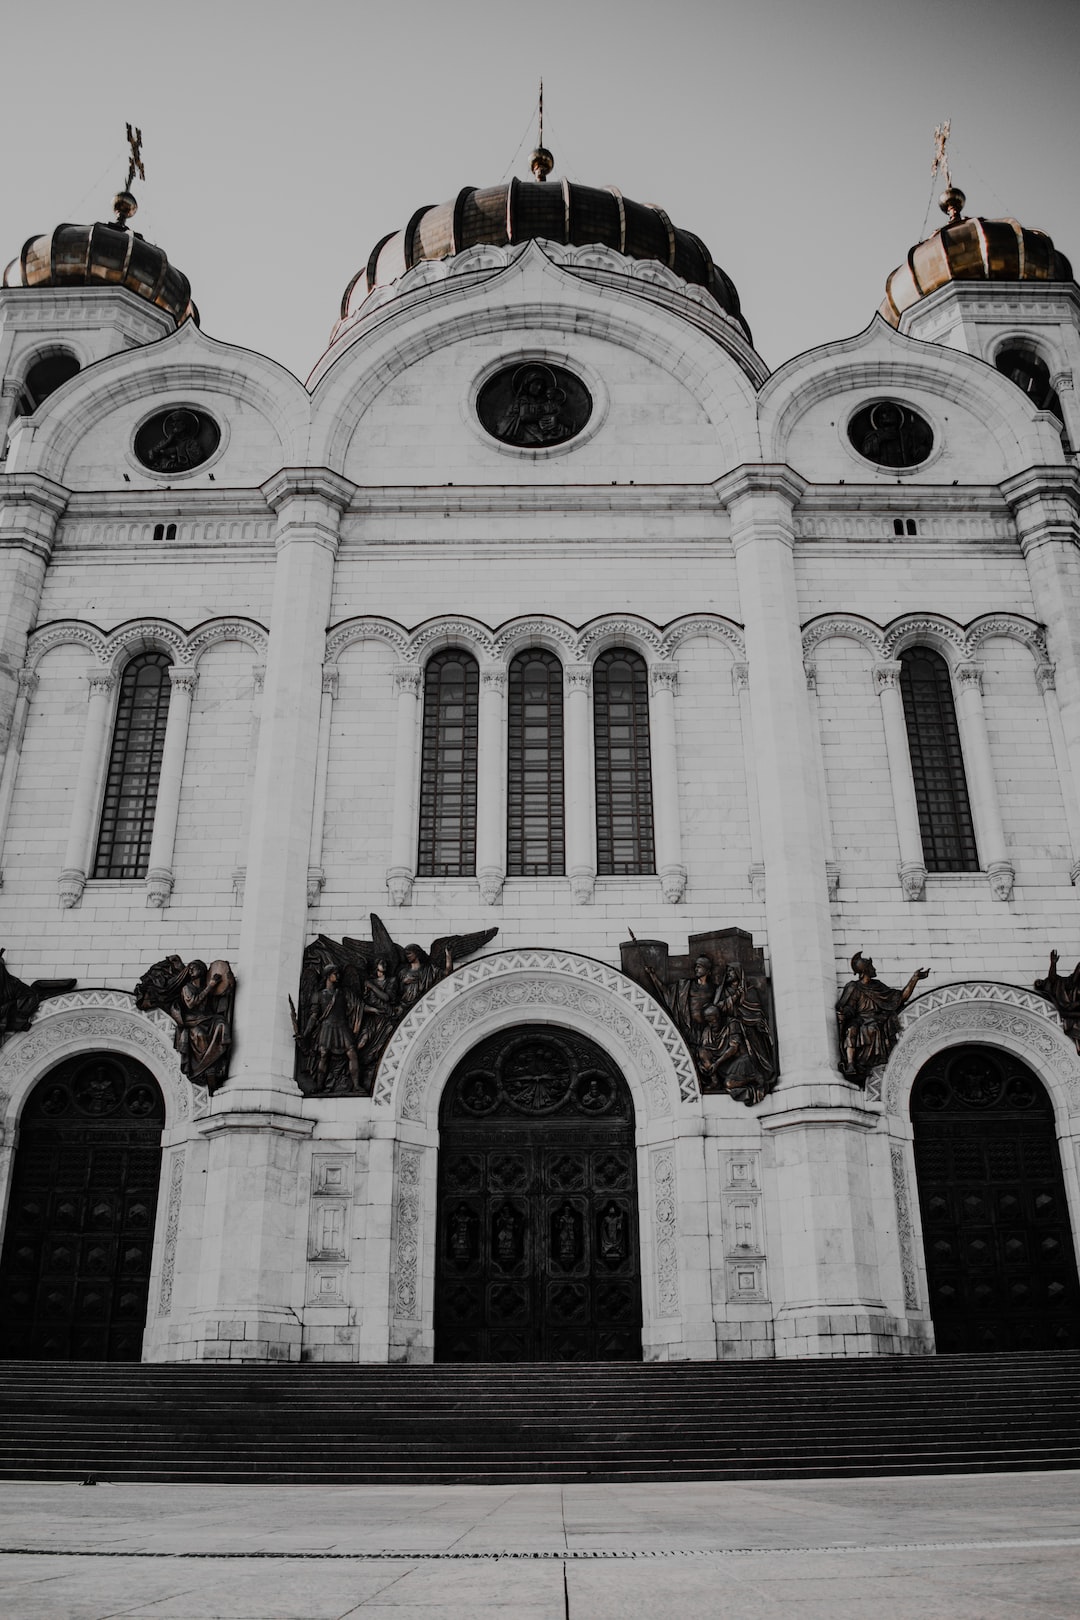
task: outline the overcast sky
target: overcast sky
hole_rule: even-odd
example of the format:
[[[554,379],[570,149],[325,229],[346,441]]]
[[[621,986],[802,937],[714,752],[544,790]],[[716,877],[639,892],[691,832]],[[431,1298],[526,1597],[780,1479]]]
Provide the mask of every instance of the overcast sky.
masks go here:
[[[382,234],[403,227],[417,207],[452,197],[460,187],[528,175],[538,77],[545,77],[546,135],[559,174],[663,206],[676,224],[697,232],[736,283],[759,350],[772,368],[800,350],[861,330],[879,304],[886,275],[943,216],[928,213],[933,126],[951,116],[954,178],[968,193],[970,213],[1009,214],[1050,232],[1061,250],[1080,262],[1080,0],[753,0],[378,0],[261,0],[189,0],[183,5],[6,1],[0,16],[0,124],[4,151],[1,263],[16,255],[26,237],[61,222],[103,218],[125,171],[124,120],[142,125],[147,175],[135,224],[189,276],[207,333],[272,355],[304,378],[324,348],[345,285]]]

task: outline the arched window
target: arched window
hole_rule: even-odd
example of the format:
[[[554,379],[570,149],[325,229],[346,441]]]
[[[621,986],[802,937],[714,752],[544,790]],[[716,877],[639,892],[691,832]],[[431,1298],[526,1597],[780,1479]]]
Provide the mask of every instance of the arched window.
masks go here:
[[[565,831],[563,769],[563,671],[557,656],[541,649],[521,652],[510,664],[508,688],[508,876],[561,876],[565,870]]]
[[[45,399],[79,372],[80,366],[75,356],[66,350],[53,350],[39,357],[29,369],[25,377],[17,406],[17,415],[31,416]]]
[[[635,875],[655,872],[648,708],[648,674],[644,659],[628,649],[613,649],[601,654],[594,667],[594,717],[597,829],[597,868],[599,875]]]
[[[912,647],[902,652],[900,681],[926,868],[932,872],[979,871],[979,863],[949,669],[945,659],[927,647]]]
[[[418,867],[419,876],[456,877],[475,875],[477,803],[478,667],[472,655],[454,649],[437,653],[427,664],[425,678]]]
[[[128,663],[122,675],[93,875],[100,879],[131,879],[145,876],[147,871],[170,697],[169,659],[162,653],[142,653]]]

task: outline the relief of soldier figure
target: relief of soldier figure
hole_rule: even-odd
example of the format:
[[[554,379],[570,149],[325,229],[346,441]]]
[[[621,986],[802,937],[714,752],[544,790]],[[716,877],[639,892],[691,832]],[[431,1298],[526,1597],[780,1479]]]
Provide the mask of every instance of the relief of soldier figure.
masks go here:
[[[304,951],[297,1009],[290,1000],[296,1049],[296,1080],[302,1092],[317,1095],[371,1095],[378,1067],[395,1028],[422,996],[453,971],[456,965],[482,948],[498,933],[497,927],[470,934],[440,937],[427,949],[414,943],[401,947],[393,941],[378,915],[371,913],[372,940],[345,938],[339,942],[320,934]]]
[[[0,946],[0,1046],[8,1035],[28,1031],[42,1001],[64,994],[74,989],[78,982],[75,978],[53,979],[38,979],[28,984],[11,973],[4,960],[4,948]]]
[[[683,1037],[693,1059],[703,1093],[723,1093],[749,1106],[759,1103],[777,1086],[778,1068],[769,984],[762,954],[745,931],[733,928],[689,937],[689,955],[671,956],[666,942],[638,940],[633,936],[621,945],[622,971],[656,996]]]
[[[872,1070],[887,1061],[900,1035],[899,1013],[911,997],[918,983],[929,976],[929,969],[918,968],[902,988],[889,987],[877,978],[875,965],[869,956],[860,951],[854,954],[850,963],[855,979],[844,988],[836,1007],[840,1048],[840,1070],[846,1079],[863,1087]]]

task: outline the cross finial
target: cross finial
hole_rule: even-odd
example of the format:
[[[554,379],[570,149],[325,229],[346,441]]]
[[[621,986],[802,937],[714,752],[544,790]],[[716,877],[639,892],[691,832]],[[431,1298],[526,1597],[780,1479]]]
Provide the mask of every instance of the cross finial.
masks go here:
[[[136,175],[145,182],[145,169],[141,159],[142,141],[141,129],[133,128],[131,124],[126,123],[126,136],[130,151],[127,173],[124,186],[114,198],[113,206],[116,217],[115,224],[121,228],[126,228],[126,223],[137,211],[137,202],[130,189]]]
[[[130,151],[128,170],[124,189],[130,188],[137,173],[144,182],[146,177],[143,163],[141,159],[142,141],[142,133],[140,128],[133,128],[129,121],[126,125],[126,136]]]
[[[554,168],[554,156],[544,145],[543,112],[543,82],[542,77],[539,84],[538,119],[538,143],[530,158],[530,168],[538,182],[546,182],[548,176]]]
[[[935,149],[931,172],[932,178],[939,173],[943,175],[946,188],[939,199],[939,207],[947,215],[949,225],[956,225],[963,219],[962,211],[966,200],[965,194],[953,184],[947,151],[952,121],[947,119],[934,130]]]

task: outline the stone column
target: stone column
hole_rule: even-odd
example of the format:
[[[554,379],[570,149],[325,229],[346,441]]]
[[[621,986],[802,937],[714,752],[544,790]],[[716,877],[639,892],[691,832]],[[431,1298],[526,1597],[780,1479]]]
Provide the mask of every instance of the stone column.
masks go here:
[[[596,881],[596,825],[594,743],[592,705],[592,671],[590,665],[580,664],[565,668],[565,733],[566,861],[573,899],[578,903],[591,903]]]
[[[391,861],[385,877],[392,905],[399,906],[407,904],[415,877],[418,840],[418,792],[422,743],[421,730],[422,671],[413,664],[402,664],[396,667],[394,676],[397,699],[397,718],[393,797],[393,822],[391,832]]]
[[[477,822],[476,868],[481,899],[487,906],[499,903],[506,874],[507,818],[506,705],[507,670],[502,665],[488,665],[481,668],[478,713]]]
[[[214,1102],[261,1107],[298,1103],[288,997],[296,995],[307,926],[307,888],[318,755],[323,663],[341,515],[354,486],[325,469],[285,469],[262,487],[277,517],[276,554],[269,641],[254,779],[243,913],[238,950],[235,1055],[227,1090]]]
[[[88,709],[73,799],[68,839],[62,868],[58,880],[60,903],[66,909],[79,903],[93,864],[102,793],[107,765],[109,736],[113,713],[113,693],[115,678],[110,671],[95,669],[89,673]]]
[[[910,901],[923,900],[925,890],[926,870],[917,802],[911,765],[902,694],[899,684],[902,665],[898,659],[877,664],[872,673],[880,702],[896,822],[900,861],[899,874],[904,898]]]
[[[1001,489],[1012,509],[1031,588],[1036,617],[1045,625],[1050,660],[1055,665],[1057,697],[1063,733],[1075,781],[1080,785],[1080,470],[1074,467],[1034,468],[1002,483]]]
[[[687,872],[682,855],[678,766],[674,702],[679,671],[675,665],[660,664],[651,667],[649,718],[656,864],[664,897],[669,903],[678,903],[682,898],[687,884]]]
[[[174,886],[173,856],[192,701],[199,677],[195,668],[171,666],[169,670],[170,696],[146,880],[146,905],[153,907],[166,907]]]
[[[1007,901],[1011,897],[1014,879],[1014,868],[1008,856],[997,796],[993,765],[982,697],[982,671],[979,665],[968,663],[957,666],[954,672],[956,708],[978,850],[982,864],[988,875],[990,890],[995,899]]]
[[[794,565],[794,506],[806,485],[786,466],[739,468],[718,483],[718,492],[729,508],[748,658],[765,873],[765,909],[780,1058],[779,1087],[757,1112],[773,1164],[780,1253],[772,1274],[777,1285],[776,1354],[781,1357],[880,1352],[894,1347],[891,1322],[880,1299],[867,1141],[877,1122],[859,1090],[842,1081],[837,1071],[836,980],[828,888],[827,855],[811,709],[804,663]]]
[[[839,867],[836,861],[831,812],[829,798],[820,705],[817,686],[817,673],[816,664],[803,662],[813,724],[814,747],[821,808],[828,888],[831,902],[837,899],[839,883]]]
[[[743,762],[747,794],[750,860],[749,879],[754,898],[760,902],[764,901],[765,875],[761,841],[761,822],[757,775],[757,762],[754,740],[749,683],[749,666],[744,662],[733,664],[732,675],[738,698]]]
[[[319,722],[318,747],[307,886],[308,907],[313,907],[317,904],[326,878],[322,862],[330,741],[333,707],[339,688],[339,672],[336,665],[324,665],[322,673],[322,693]]]
[[[748,658],[765,880],[765,907],[783,1081],[788,1091],[838,1086],[833,1009],[837,994],[827,881],[826,848],[795,580],[793,507],[805,486],[795,473],[783,467],[741,468],[720,482],[718,489],[729,508]]]
[[[16,782],[30,704],[40,679],[36,671],[25,668],[19,671],[17,681],[17,696],[8,746],[0,773],[0,887],[3,881],[2,862],[9,818]]]
[[[1042,697],[1061,790],[1069,838],[1071,882],[1075,885],[1080,877],[1080,801],[1062,725],[1055,686],[1056,672],[1053,664],[1043,663],[1035,668],[1036,682]],[[2,796],[0,797],[0,828],[3,824]]]
[[[48,479],[32,473],[0,473],[0,759],[5,755],[17,698],[18,675],[25,658],[27,638],[37,620],[41,593],[54,542],[56,524],[67,503],[70,492]],[[0,456],[4,445],[0,438]]]

